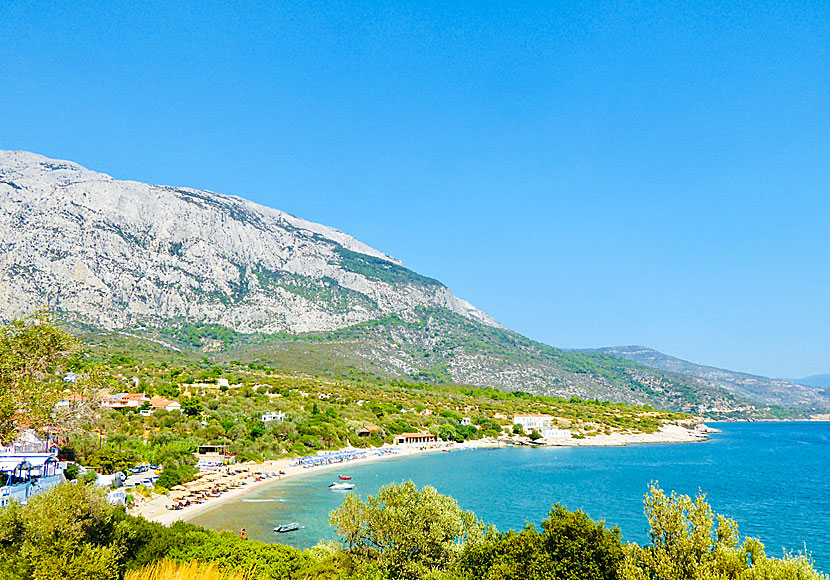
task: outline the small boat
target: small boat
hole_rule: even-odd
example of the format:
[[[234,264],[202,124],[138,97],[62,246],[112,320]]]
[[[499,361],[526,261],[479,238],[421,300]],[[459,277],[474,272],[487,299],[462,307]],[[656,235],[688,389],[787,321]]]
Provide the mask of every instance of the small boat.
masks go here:
[[[339,475],[339,480],[351,480],[352,478],[351,476]]]
[[[336,490],[349,490],[354,489],[355,485],[351,483],[336,482],[329,485],[329,489]]]
[[[288,524],[279,525],[274,528],[274,532],[280,533],[284,533],[294,531],[299,529],[300,525],[296,522],[292,522]]]

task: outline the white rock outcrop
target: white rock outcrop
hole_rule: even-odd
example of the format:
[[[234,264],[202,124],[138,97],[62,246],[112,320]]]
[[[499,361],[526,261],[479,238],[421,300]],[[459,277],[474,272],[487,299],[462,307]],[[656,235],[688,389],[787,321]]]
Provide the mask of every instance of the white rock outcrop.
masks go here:
[[[424,305],[445,307],[461,315],[489,325],[499,326],[490,316],[453,295],[444,285],[405,269],[400,262],[335,229],[314,223],[235,197],[206,191],[117,180],[70,162],[54,160],[28,152],[0,151],[0,318],[9,319],[44,306],[73,315],[86,322],[108,328],[121,328],[140,323],[160,324],[172,320],[222,324],[242,332],[305,331],[335,329]]]

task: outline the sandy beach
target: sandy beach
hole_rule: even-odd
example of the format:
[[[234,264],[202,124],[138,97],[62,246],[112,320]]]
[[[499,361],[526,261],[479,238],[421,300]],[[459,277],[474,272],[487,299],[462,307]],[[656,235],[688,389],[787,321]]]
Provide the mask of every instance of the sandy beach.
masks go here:
[[[304,467],[296,465],[297,460],[293,458],[253,463],[235,464],[231,469],[244,472],[239,477],[244,477],[245,484],[222,493],[220,497],[208,498],[202,503],[196,503],[177,510],[167,509],[174,501],[171,497],[159,495],[149,500],[140,501],[130,510],[132,514],[142,516],[149,520],[168,525],[176,521],[188,521],[201,514],[223,504],[239,499],[257,489],[299,476],[329,470],[345,471],[348,467],[395,457],[404,457],[421,454],[464,449],[529,444],[528,439],[499,439],[486,438],[462,443],[442,443],[431,446],[386,446],[381,448],[369,449],[366,456],[346,462],[334,463]],[[701,424],[692,429],[668,423],[655,433],[648,433],[599,435],[582,439],[568,439],[545,441],[541,445],[554,446],[622,446],[634,444],[663,443],[681,443],[705,441],[710,433],[718,431]]]
[[[175,501],[167,495],[159,495],[136,504],[130,511],[133,515],[139,515],[149,520],[168,525],[176,521],[189,521],[198,515],[225,503],[241,498],[257,489],[299,476],[329,470],[345,470],[352,466],[397,457],[405,457],[427,453],[441,452],[445,450],[493,447],[505,444],[492,439],[483,439],[460,443],[443,443],[429,447],[405,446],[385,446],[380,448],[368,449],[368,455],[347,462],[318,465],[307,467],[297,466],[295,458],[267,461],[260,463],[243,463],[232,466],[235,471],[248,469],[251,473],[244,480],[246,484],[222,493],[220,497],[206,499],[203,503],[196,503],[174,511],[166,507]],[[263,476],[254,475],[254,470],[260,472]]]

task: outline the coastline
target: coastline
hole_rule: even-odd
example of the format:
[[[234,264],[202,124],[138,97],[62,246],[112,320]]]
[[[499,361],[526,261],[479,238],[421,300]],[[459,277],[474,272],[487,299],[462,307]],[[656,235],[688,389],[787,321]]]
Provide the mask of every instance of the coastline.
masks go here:
[[[497,439],[488,438],[457,443],[444,443],[430,447],[386,446],[369,450],[370,455],[343,463],[334,463],[305,467],[292,465],[297,459],[272,460],[261,463],[235,464],[234,469],[254,469],[269,476],[256,481],[256,475],[249,474],[245,485],[225,492],[219,497],[207,499],[202,503],[194,504],[174,511],[166,508],[173,500],[167,496],[158,496],[142,502],[131,509],[131,513],[164,525],[170,525],[177,521],[188,521],[219,506],[243,497],[258,489],[302,475],[337,469],[344,470],[351,465],[361,465],[372,462],[392,458],[455,450],[522,445],[557,447],[583,447],[623,446],[635,444],[686,443],[707,441],[710,433],[720,432],[701,423],[692,429],[674,424],[664,425],[659,431],[652,433],[638,433],[598,435],[589,438],[546,441],[542,444],[517,441],[510,439]]]

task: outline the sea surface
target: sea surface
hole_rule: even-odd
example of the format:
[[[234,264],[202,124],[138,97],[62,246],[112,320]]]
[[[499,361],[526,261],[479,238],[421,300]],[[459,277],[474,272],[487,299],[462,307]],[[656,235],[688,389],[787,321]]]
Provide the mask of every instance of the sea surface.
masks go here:
[[[619,526],[624,540],[646,544],[648,527],[643,511],[643,498],[653,480],[664,488],[693,496],[702,490],[715,511],[734,518],[742,536],[760,537],[769,556],[781,556],[784,552],[811,552],[818,569],[830,573],[830,422],[792,422],[788,423],[710,423],[723,431],[704,443],[631,445],[626,447],[540,448],[521,447],[456,451],[387,459],[363,465],[343,466],[341,473],[352,476],[358,495],[375,494],[383,484],[412,480],[419,486],[430,485],[457,499],[460,505],[501,530],[520,529],[528,523],[537,525],[545,518],[552,504],[559,503],[570,509],[581,509],[594,519]],[[193,519],[193,523],[216,529],[246,530],[252,539],[284,543],[303,548],[336,536],[328,524],[328,514],[342,502],[345,493],[326,489],[339,476],[336,470],[298,477],[262,488],[241,499],[220,506]],[[295,521],[305,527],[293,533],[277,534],[272,531],[275,525]]]

